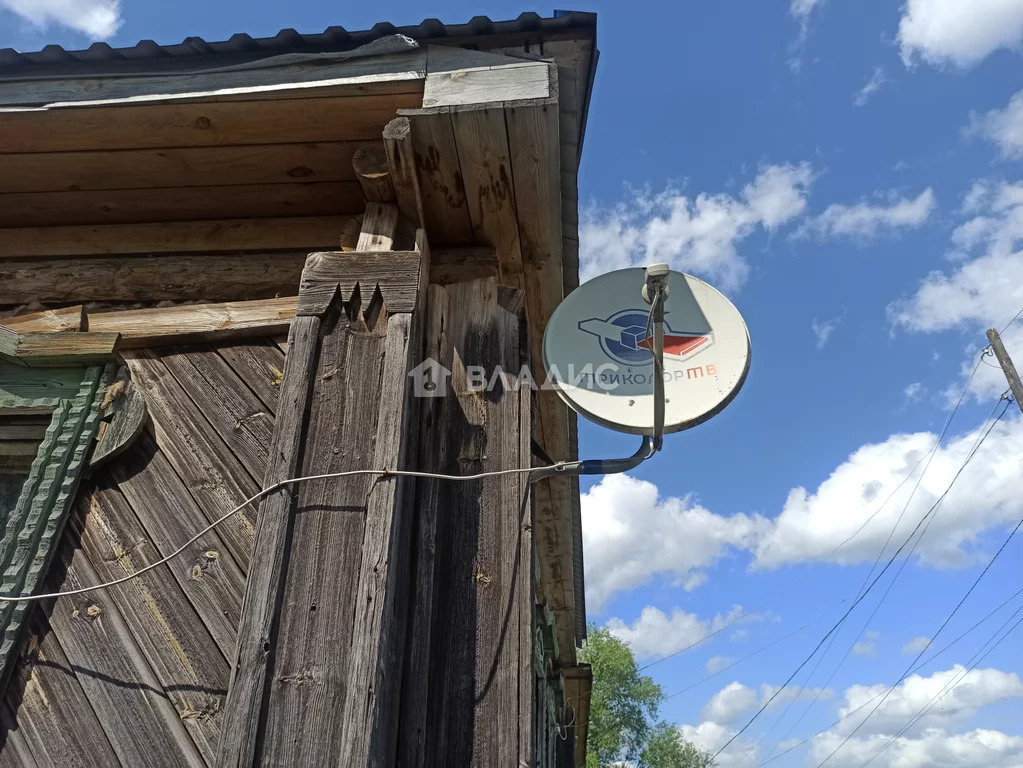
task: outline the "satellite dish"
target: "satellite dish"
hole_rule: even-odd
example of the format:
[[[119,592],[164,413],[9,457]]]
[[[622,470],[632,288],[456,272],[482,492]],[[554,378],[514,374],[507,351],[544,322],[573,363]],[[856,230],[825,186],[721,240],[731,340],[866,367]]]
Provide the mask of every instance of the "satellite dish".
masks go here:
[[[650,308],[642,299],[646,276],[644,268],[630,268],[601,275],[577,288],[558,306],[547,324],[543,344],[543,359],[549,382],[572,409],[604,427],[631,434],[650,435],[654,433],[654,329],[648,323]],[[747,327],[735,306],[717,290],[694,276],[670,271],[664,309],[664,345],[663,364],[665,433],[677,432],[698,425],[721,411],[739,392],[749,372],[751,348]]]

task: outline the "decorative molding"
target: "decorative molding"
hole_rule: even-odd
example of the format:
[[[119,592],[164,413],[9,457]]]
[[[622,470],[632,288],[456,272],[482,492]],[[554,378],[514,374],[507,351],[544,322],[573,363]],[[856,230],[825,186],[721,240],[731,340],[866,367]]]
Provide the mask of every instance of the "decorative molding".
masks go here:
[[[51,369],[44,373],[0,362],[0,410],[35,413],[52,411],[53,416],[14,509],[2,518],[3,531],[0,537],[0,594],[35,594],[43,584],[75,495],[88,450],[97,429],[101,397],[112,376],[112,368],[96,365],[74,369]],[[0,605],[0,683],[7,679],[10,657],[19,644],[32,603],[20,602]]]

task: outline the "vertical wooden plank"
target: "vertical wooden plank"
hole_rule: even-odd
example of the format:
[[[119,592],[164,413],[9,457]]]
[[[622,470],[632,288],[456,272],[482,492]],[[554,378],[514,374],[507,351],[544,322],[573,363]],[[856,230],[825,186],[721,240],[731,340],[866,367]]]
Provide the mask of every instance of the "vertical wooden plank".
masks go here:
[[[167,556],[209,523],[166,458],[158,449],[152,436],[144,434],[135,449],[109,467],[110,476],[135,513],[160,556]],[[217,528],[201,537],[184,552],[168,563],[170,571],[226,658],[232,658],[237,640],[237,631],[245,585],[245,576],[218,534]]]
[[[411,522],[409,505],[413,484],[411,478],[386,478],[378,480],[370,490],[358,581],[349,672],[343,715],[340,765],[391,765],[397,752],[398,712],[407,611]],[[372,467],[410,468],[415,452],[416,403],[408,373],[414,366],[419,341],[412,315],[403,313],[386,318],[386,341],[375,439],[371,462]]]
[[[452,112],[451,118],[475,243],[492,245],[497,252],[500,283],[520,289],[525,288],[513,181],[504,109],[464,109]]]
[[[121,764],[111,746],[104,729],[88,700],[55,634],[51,629],[42,610],[36,610],[30,620],[30,632],[7,691],[6,703],[10,705],[27,744],[40,766],[65,766],[69,768],[119,768]]]
[[[212,346],[164,347],[159,350],[160,359],[253,478],[258,481],[263,478],[266,471],[267,456],[273,432],[273,418],[264,406]]]
[[[465,482],[428,481],[420,486],[420,513],[434,505],[444,513],[437,519],[434,544],[432,636],[428,645],[430,671],[426,727],[426,765],[518,766],[525,753],[520,746],[522,635],[522,599],[532,604],[532,593],[523,596],[521,568],[531,566],[531,551],[522,556],[524,518],[519,518],[529,507],[525,473]],[[497,284],[493,279],[430,289],[431,311],[442,314],[431,326],[443,326],[439,363],[451,369],[450,392],[439,404],[429,404],[424,411],[424,446],[421,467],[446,474],[465,474],[529,466],[528,435],[522,436],[522,415],[531,393],[513,390],[510,384],[485,393],[471,390],[465,367],[477,364],[492,373],[499,367],[514,379],[520,364],[519,318],[497,305]],[[416,599],[430,594],[428,560],[417,562]],[[426,644],[416,636],[424,620],[418,608],[413,613],[413,634],[411,650]],[[418,733],[407,720],[403,751],[407,756]],[[430,517],[420,521],[419,533],[435,521]],[[417,540],[417,551],[431,543]],[[406,692],[416,680],[406,682]],[[436,423],[427,420],[436,413]]]
[[[154,767],[206,766],[159,681],[132,637],[117,603],[108,593],[63,596],[53,603],[50,623],[91,705],[104,727],[109,740],[122,765],[145,765]],[[71,534],[63,538],[61,560],[67,571],[55,568],[47,582],[52,589],[78,589],[101,581],[82,550],[73,550],[78,521],[72,521]]]
[[[287,544],[292,530],[293,488],[287,487],[265,497],[260,503],[252,563],[245,594],[217,764],[221,766],[249,767],[255,763],[263,716],[263,704],[277,642],[276,621],[287,563]],[[301,460],[301,440],[319,344],[320,319],[314,315],[293,319],[288,341],[290,352],[287,356],[274,433],[264,487],[294,476]]]
[[[421,196],[426,228],[434,243],[469,243],[473,241],[472,226],[449,110],[437,112],[410,114],[416,168],[421,187]]]
[[[229,674],[228,663],[170,573],[169,566],[162,566],[110,589],[131,636],[147,661],[205,762],[213,761],[219,739],[223,700],[226,694]],[[133,574],[160,558],[130,507],[114,486],[91,483],[81,491],[76,502],[77,514],[74,522],[81,539],[82,550],[101,580],[110,581]],[[195,580],[202,579],[201,571],[196,571]]]
[[[2,731],[0,753],[0,768],[39,768],[25,734],[19,726],[15,715],[7,702],[3,700],[0,704],[0,727]]]
[[[428,704],[431,687],[435,684],[430,664],[422,661],[433,658],[432,641],[434,614],[438,515],[440,511],[440,480],[423,478],[417,481],[410,611],[408,641],[403,675],[401,724],[398,763],[402,768],[419,768],[427,763]],[[441,397],[421,398],[419,417],[418,468],[423,471],[439,471],[449,463],[450,442],[443,440],[443,410],[449,399]],[[450,346],[446,343],[447,291],[439,285],[429,285],[424,336],[423,358],[433,360],[446,368],[451,369]]]
[[[210,523],[256,493],[259,487],[199,409],[155,354],[147,350],[132,350],[122,353],[133,379],[145,394],[152,419],[152,428],[161,451],[167,457]],[[219,534],[235,560],[244,571],[248,568],[254,532],[254,512],[248,507],[218,528]]]
[[[237,343],[221,343],[216,345],[216,350],[231,366],[237,375],[245,382],[273,416],[276,412],[278,397],[283,376],[284,354],[276,345],[258,341]]]
[[[399,211],[418,228],[425,227],[422,197],[416,169],[415,151],[412,143],[410,121],[406,116],[392,119],[385,127],[383,133],[384,147],[396,200]]]
[[[333,765],[341,751],[343,711],[350,665],[353,624],[369,492],[378,479],[363,475],[328,479],[303,484],[298,493],[292,557],[289,564],[280,621],[280,648],[270,690],[265,755],[277,765]],[[357,320],[351,322],[336,303],[328,311],[312,398],[302,474],[313,475],[371,468],[376,422],[376,407],[381,395],[381,366],[386,338],[381,322],[371,331]],[[294,739],[298,727],[318,735],[317,739]]]

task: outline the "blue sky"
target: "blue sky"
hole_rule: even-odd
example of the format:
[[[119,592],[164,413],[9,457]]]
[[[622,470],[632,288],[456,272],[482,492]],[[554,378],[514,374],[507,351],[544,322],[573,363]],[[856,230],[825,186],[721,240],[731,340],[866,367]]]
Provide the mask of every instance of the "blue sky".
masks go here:
[[[769,600],[767,608],[648,671],[671,694],[821,616],[814,625],[666,702],[664,713],[702,746],[716,751],[790,674],[851,602],[903,510],[893,541],[899,543],[950,483],[1006,385],[999,372],[982,363],[947,435],[913,495],[918,472],[855,538],[824,562],[823,558],[867,519],[931,449],[983,346],[986,327],[1002,328],[1023,305],[1023,95],[1023,0],[762,0],[709,2],[595,4],[601,53],[580,177],[583,273],[664,259],[723,288],[745,316],[753,339],[752,374],[737,401],[709,423],[668,439],[665,452],[626,478],[595,478],[583,498],[590,618],[630,641],[644,664],[675,652]],[[824,691],[811,707],[805,691],[791,708],[771,707],[718,758],[722,766],[754,767],[774,753],[781,737],[813,738],[770,765],[817,766],[848,734],[856,716],[829,731],[832,721],[899,678],[915,655],[903,647],[936,631],[1023,512],[1023,420],[1012,405],[960,477],[909,560],[898,561],[851,616],[811,678],[812,661],[793,682]],[[289,26],[309,33],[334,24],[363,29],[382,19],[405,25],[429,16],[456,23],[482,13],[496,19],[549,8],[460,2],[359,4],[121,0],[0,0],[0,45],[33,50],[50,43],[83,48],[92,36],[125,46],[145,37],[172,44],[191,34],[221,40],[240,30],[258,37]],[[874,761],[875,766],[1023,766],[1019,634],[999,646],[928,715]],[[1019,598],[893,691],[877,712],[827,763],[857,767],[890,739],[975,653],[1020,604]],[[1023,542],[1014,539],[935,643],[941,648],[1023,586]],[[582,423],[581,452],[592,457],[632,452],[633,440]],[[853,651],[828,681],[899,567],[905,565]],[[1006,345],[1023,363],[1023,321],[1005,330]]]

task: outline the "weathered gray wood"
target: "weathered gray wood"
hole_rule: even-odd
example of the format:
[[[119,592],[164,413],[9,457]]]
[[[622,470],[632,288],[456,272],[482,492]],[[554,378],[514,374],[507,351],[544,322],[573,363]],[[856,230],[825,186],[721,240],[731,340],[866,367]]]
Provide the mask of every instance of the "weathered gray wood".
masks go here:
[[[247,583],[225,715],[223,732],[217,762],[218,766],[250,767],[257,758],[263,719],[264,697],[274,670],[274,659],[277,649],[277,618],[288,565],[287,545],[293,524],[294,488],[284,488],[267,496],[260,502],[252,568]],[[268,468],[263,488],[294,476],[301,463],[301,439],[319,345],[320,318],[313,316],[295,318],[289,336],[289,346]]]
[[[389,173],[399,211],[419,229],[425,226],[420,188],[416,167],[415,153],[411,137],[411,126],[408,117],[401,117],[393,119],[386,125],[383,132],[384,146]]]
[[[161,556],[167,556],[210,523],[151,436],[145,433],[129,454],[110,464],[108,470],[119,490],[134,510],[148,536]],[[223,542],[218,528],[205,534],[168,564],[172,574],[226,658],[232,658],[237,641],[237,631],[245,585],[245,575]]]
[[[504,109],[473,109],[452,112],[451,118],[475,243],[492,245],[497,253],[500,280],[503,284],[524,289],[524,281],[513,178]]]
[[[417,304],[421,261],[420,254],[414,251],[360,252],[355,253],[337,252],[322,252],[310,254],[303,272],[297,315],[323,315],[339,288],[344,300],[348,300],[357,284],[363,297],[372,296],[375,288],[379,288],[389,313],[412,312]]]
[[[278,398],[283,377],[284,355],[278,346],[264,341],[243,343],[217,343],[216,351],[225,359],[256,395],[272,415],[276,414]]]
[[[473,243],[472,229],[450,116],[446,111],[434,114],[408,113],[412,130],[411,134],[417,171],[421,187],[421,194],[426,227],[434,243]]]
[[[408,600],[412,481],[408,478],[391,478],[378,481],[370,490],[357,588],[350,663],[343,714],[340,765],[392,765],[397,749],[398,717]],[[419,347],[419,322],[405,312],[387,318],[386,343],[377,417],[377,428],[371,463],[375,467],[410,468],[415,456],[416,401],[408,373],[414,368]]]
[[[404,708],[402,749],[410,765],[517,765],[530,759],[530,746],[520,743],[520,717],[528,717],[520,692],[524,635],[530,628],[522,622],[523,600],[531,607],[534,596],[521,569],[532,567],[531,545],[525,534],[529,507],[524,473],[455,484],[429,480],[419,484],[416,581],[408,669],[417,666],[413,653],[428,651],[426,718],[409,721],[410,705]],[[427,471],[462,474],[529,466],[529,391],[507,388],[485,394],[469,390],[462,366],[481,365],[487,370],[517,371],[521,358],[518,317],[498,306],[495,280],[430,288],[431,327],[445,329],[439,337],[428,335],[427,353],[454,371],[446,399],[425,404],[421,430],[421,467]],[[423,676],[414,674],[404,684],[404,696],[422,697]],[[422,640],[424,622],[432,627],[431,641]],[[432,607],[428,623],[421,600]]]
[[[106,735],[105,728],[116,727],[116,723],[103,724],[99,721],[42,610],[36,610],[30,622],[30,634],[20,654],[14,676],[7,690],[7,701],[13,710],[28,746],[41,768],[48,766],[66,766],[70,768],[120,768],[120,764]]]
[[[0,768],[38,768],[38,764],[33,755],[24,733],[19,727],[14,713],[6,702],[1,702],[0,707],[0,728],[2,728],[2,739],[3,745],[0,749]]]
[[[109,421],[102,424],[97,443],[90,457],[90,466],[95,468],[127,451],[145,429],[148,418],[148,411],[144,395],[126,375],[126,369],[121,369],[117,378],[107,389],[102,401],[103,417],[109,417]]]
[[[228,340],[238,338],[271,336],[282,332],[286,333],[297,306],[294,296],[241,302],[230,302],[91,313],[87,320],[91,332],[99,330],[119,333],[121,337],[120,349],[144,347],[162,344]]]
[[[264,478],[273,430],[273,417],[221,356],[211,346],[161,348],[160,359],[256,482]]]
[[[0,325],[0,360],[5,360],[29,367],[57,367],[80,366],[111,361],[117,349],[119,338],[116,333],[40,332],[19,332]]]
[[[167,457],[210,522],[225,514],[258,491],[257,484],[162,362],[148,350],[134,350],[123,353],[131,372],[132,378],[145,393],[151,417],[151,427],[162,452]],[[225,545],[241,568],[247,571],[254,532],[254,512],[248,506],[218,528]]]
[[[19,332],[47,332],[62,331],[66,332],[83,330],[85,313],[83,305],[51,310],[45,310],[22,315],[0,318],[0,323],[6,327]]]
[[[249,254],[130,256],[83,259],[47,259],[0,262],[0,304],[16,304],[35,300],[59,303],[90,301],[221,301],[268,298],[295,293],[308,252],[286,253],[253,253]]]
[[[368,202],[357,246],[357,252],[370,251],[391,251],[395,240],[398,226],[398,207],[392,203]]]
[[[268,67],[229,68],[212,71],[127,78],[27,80],[7,84],[0,103],[5,106],[47,105],[51,108],[121,103],[132,104],[197,100],[252,99],[257,94],[261,97],[299,97],[328,92],[335,93],[408,92],[420,87],[426,73],[426,52],[422,47],[407,52],[343,60],[326,53],[313,67],[306,56],[295,62],[271,61]]]
[[[361,186],[365,199],[369,202],[386,202],[395,200],[395,192],[392,186],[386,157],[383,146],[378,143],[372,143],[360,147],[353,156],[352,163],[356,178]]]
[[[429,45],[427,57],[427,73],[423,101],[424,108],[456,106],[526,99],[547,98],[550,94],[545,62],[525,60],[482,51],[469,50],[441,45]]]
[[[342,748],[342,722],[350,664],[354,612],[369,492],[378,480],[367,475],[308,482],[299,488],[290,562],[280,616],[279,652],[271,685],[264,759],[275,765],[335,765]],[[317,474],[371,468],[381,381],[381,365],[386,339],[380,322],[373,332],[345,317],[336,303],[328,313],[311,403],[301,474]],[[294,733],[298,726],[320,735],[319,739],[295,740]]]
[[[112,589],[112,595],[132,637],[157,678],[204,760],[210,762],[216,753],[229,674],[227,661],[169,571],[170,566],[163,566]],[[78,496],[76,526],[81,537],[82,550],[101,580],[111,581],[134,573],[159,559],[159,553],[149,540],[134,512],[114,486],[90,484]],[[202,578],[201,570],[194,575],[196,579]]]
[[[144,765],[158,767],[205,766],[202,758],[144,655],[134,641],[115,600],[110,595],[101,593],[60,597],[53,605],[50,622],[93,709],[104,726],[108,738],[122,765]],[[101,582],[82,550],[72,551],[73,541],[65,537],[61,561],[67,572],[56,571],[47,583],[54,589],[76,589]]]

